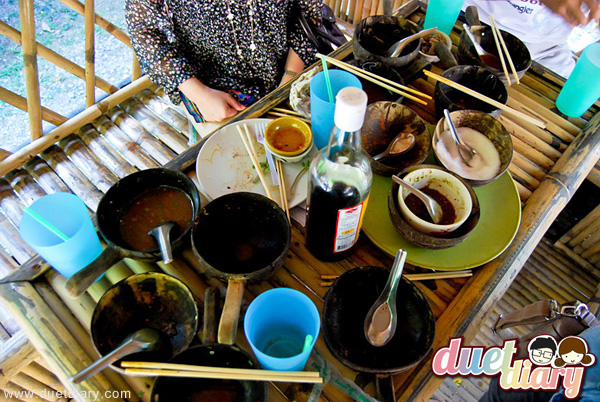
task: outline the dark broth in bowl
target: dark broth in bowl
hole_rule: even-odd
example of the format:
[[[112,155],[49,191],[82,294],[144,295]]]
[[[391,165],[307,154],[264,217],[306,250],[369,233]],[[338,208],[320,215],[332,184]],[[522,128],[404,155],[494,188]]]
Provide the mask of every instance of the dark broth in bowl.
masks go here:
[[[173,187],[162,186],[142,193],[134,198],[130,204],[124,209],[119,224],[120,233],[124,242],[134,250],[141,251],[149,251],[159,248],[154,237],[148,234],[152,229],[167,221],[173,221],[176,225],[170,232],[171,239],[177,238],[190,224],[193,217],[192,201],[186,193]]]
[[[456,212],[454,207],[447,197],[436,190],[431,188],[428,185],[420,189],[421,191],[432,198],[440,204],[443,213],[442,218],[438,224],[441,225],[448,225],[454,223],[456,220]],[[411,193],[404,200],[404,201],[408,209],[421,219],[430,223],[434,223],[424,203],[417,197]]]

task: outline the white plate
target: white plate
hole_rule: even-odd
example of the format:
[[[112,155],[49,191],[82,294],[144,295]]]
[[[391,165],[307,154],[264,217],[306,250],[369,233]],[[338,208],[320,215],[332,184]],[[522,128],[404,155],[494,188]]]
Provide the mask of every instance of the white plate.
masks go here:
[[[247,124],[260,162],[266,163],[266,158],[263,146],[256,141],[255,128],[258,123],[268,124],[272,119],[260,119],[249,119],[229,124],[216,132],[205,142],[198,155],[196,163],[196,173],[201,191],[211,200],[226,194],[245,191],[266,195],[265,191],[260,181],[252,182],[257,175],[250,158],[235,126]],[[288,193],[293,182],[303,168],[302,161],[297,163],[283,165],[288,203],[290,208],[297,206],[306,199],[308,188],[308,172],[304,173],[297,184],[293,194]],[[264,175],[274,200],[279,204],[279,187],[272,184],[270,172],[265,172]],[[316,152],[313,149],[303,161],[310,161]]]

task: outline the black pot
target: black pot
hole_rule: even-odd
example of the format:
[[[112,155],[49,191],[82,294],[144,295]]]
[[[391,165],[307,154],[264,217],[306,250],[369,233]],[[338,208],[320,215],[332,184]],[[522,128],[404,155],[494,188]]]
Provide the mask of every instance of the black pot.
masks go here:
[[[269,275],[282,264],[290,246],[291,238],[291,229],[285,212],[273,201],[262,195],[246,192],[238,192],[219,197],[210,202],[200,213],[192,232],[192,244],[193,250],[205,274],[228,282],[227,296],[219,329],[219,343],[230,344],[234,342],[245,283],[260,280]]]
[[[169,275],[152,272],[130,276],[114,285],[102,296],[95,308],[91,323],[91,337],[94,345],[99,354],[104,356],[120,345],[125,338],[136,331],[145,328],[155,329],[161,336],[161,346],[157,351],[143,352],[127,356],[128,361],[164,361],[186,349],[194,338],[197,331],[198,317],[198,310],[192,293],[183,282]],[[118,365],[112,364],[111,368],[122,372]]]
[[[364,333],[364,321],[368,311],[386,285],[390,270],[378,267],[359,267],[346,272],[337,278],[326,294],[323,311],[323,331],[326,344],[333,355],[345,365],[356,371],[376,374],[378,398],[383,401],[394,401],[392,375],[412,368],[431,351],[435,332],[435,320],[427,300],[416,286],[403,277],[400,283],[396,301],[398,320],[396,332],[390,341],[382,347],[375,347],[368,342]]]
[[[161,260],[161,253],[157,245],[155,249],[145,251],[134,250],[124,239],[120,231],[123,214],[137,197],[151,190],[165,188],[173,188],[181,191],[187,195],[191,203],[191,215],[186,226],[182,228],[174,228],[171,232],[171,247],[175,249],[188,241],[190,232],[201,205],[199,193],[191,179],[181,172],[160,168],[137,172],[122,179],[112,186],[102,198],[98,206],[96,215],[98,223],[98,230],[108,246],[97,259],[71,277],[66,283],[66,287],[70,294],[76,297],[80,295],[99,277],[110,267],[124,258],[129,258],[151,262]],[[169,210],[165,209],[163,222],[169,220]],[[139,228],[141,234],[147,235],[147,231],[141,224]]]

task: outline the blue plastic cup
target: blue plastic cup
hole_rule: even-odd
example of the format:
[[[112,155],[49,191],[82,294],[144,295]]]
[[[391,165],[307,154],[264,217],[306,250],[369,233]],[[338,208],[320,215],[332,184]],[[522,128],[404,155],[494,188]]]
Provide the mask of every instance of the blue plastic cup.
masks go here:
[[[63,240],[27,213],[23,214],[19,228],[22,239],[26,242],[57,271],[67,279],[96,259],[102,253],[102,247],[85,203],[75,195],[68,193],[54,193],[40,198],[28,207],[41,216],[67,236],[68,240]]]
[[[600,96],[600,80],[597,78],[600,73],[600,43],[594,43],[587,46],[582,53],[573,71],[565,83],[556,100],[556,105],[559,111],[568,116],[573,117],[579,117],[584,113],[597,101]]]
[[[249,304],[244,320],[244,329],[246,337],[256,357],[263,367],[270,370],[291,371],[299,371],[303,369],[314,346],[320,330],[320,317],[317,307],[307,296],[300,292],[289,288],[277,288],[262,293]],[[312,340],[307,348],[303,350],[305,339],[308,334],[312,336]]]
[[[318,73],[311,79],[310,86],[311,122],[311,127],[313,134],[313,140],[317,149],[322,149],[328,144],[329,137],[334,125],[335,99],[336,95],[342,88],[349,87],[357,87],[362,89],[362,85],[359,79],[355,76],[347,71],[336,69],[329,69],[329,73],[334,102],[330,102],[324,72],[322,71]]]
[[[450,35],[465,0],[429,0],[426,10],[425,20],[423,29],[427,29],[435,27],[440,31],[448,35]]]

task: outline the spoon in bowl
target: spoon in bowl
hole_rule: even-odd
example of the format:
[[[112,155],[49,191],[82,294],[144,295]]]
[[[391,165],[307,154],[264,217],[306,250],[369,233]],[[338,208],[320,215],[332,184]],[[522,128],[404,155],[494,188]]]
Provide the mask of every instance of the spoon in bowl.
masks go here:
[[[437,26],[426,30],[423,30],[400,40],[395,43],[388,49],[387,54],[388,57],[398,57],[404,48],[411,42],[417,39],[427,35],[437,30]]]
[[[402,132],[395,137],[390,143],[386,149],[386,150],[372,157],[377,161],[391,157],[400,155],[405,153],[412,149],[415,144],[415,136],[411,133]]]
[[[413,194],[421,200],[425,205],[434,223],[436,224],[440,222],[443,216],[443,212],[441,207],[439,203],[429,196],[418,189],[409,184],[396,175],[392,175],[393,181],[397,183]]]
[[[170,241],[170,231],[176,224],[171,221],[166,221],[153,228],[148,234],[155,237],[159,246],[164,265],[165,264],[170,264],[173,260],[172,249]]]
[[[470,163],[477,153],[472,147],[462,141],[458,134],[454,125],[451,119],[448,109],[444,109],[444,115],[450,131],[455,142],[456,143],[459,154],[467,166],[471,167]]]
[[[396,296],[398,287],[401,277],[407,253],[404,249],[400,249],[397,253],[395,260],[386,284],[382,292],[370,309],[366,316],[364,324],[364,332],[368,342],[374,346],[381,347],[388,343],[394,335],[397,325]]]
[[[486,51],[476,39],[471,30],[471,28],[468,24],[464,23],[463,28],[466,34],[470,40],[473,44],[476,52],[480,59],[483,63],[498,70],[502,70],[501,62],[499,57],[493,54]]]

